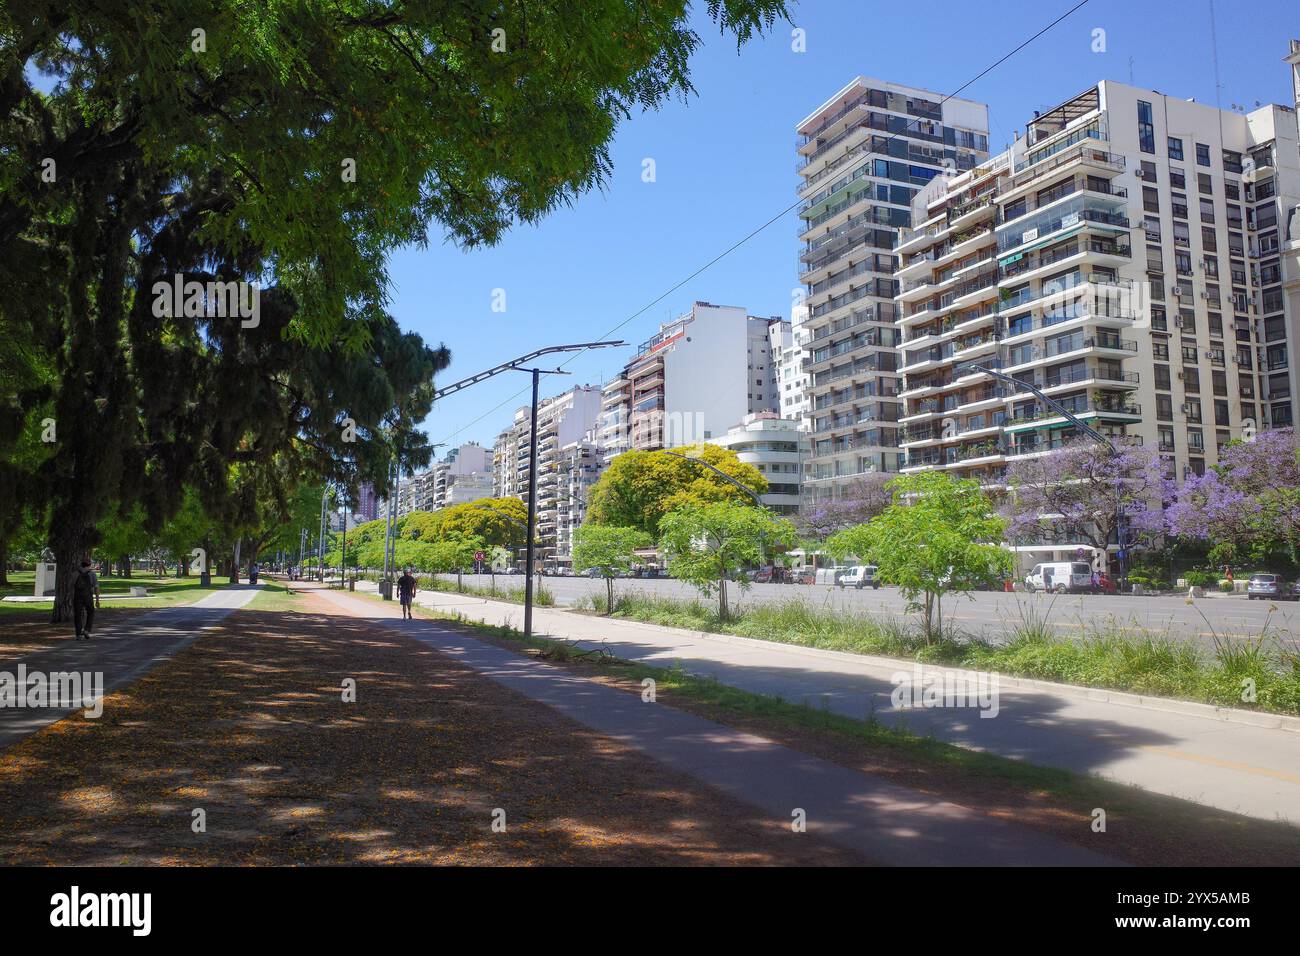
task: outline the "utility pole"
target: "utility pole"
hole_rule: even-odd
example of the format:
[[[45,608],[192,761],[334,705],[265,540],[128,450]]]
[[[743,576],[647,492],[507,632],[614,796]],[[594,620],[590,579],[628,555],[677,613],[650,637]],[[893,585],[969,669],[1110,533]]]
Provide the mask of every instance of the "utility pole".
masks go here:
[[[529,483],[527,507],[524,632],[526,638],[531,637],[532,631],[534,554],[534,539],[536,519],[537,459],[537,426],[539,393],[540,369],[534,367],[531,371],[532,379],[532,391],[529,466]]]
[[[545,347],[438,390],[434,394],[435,400],[485,380],[502,372],[516,370],[527,371],[532,374],[532,396],[529,483],[526,560],[528,564],[526,569],[524,635],[530,638],[532,634],[532,609],[533,587],[532,581],[534,553],[533,537],[536,525],[537,420],[539,395],[539,379],[541,374],[566,374],[561,369],[547,370],[539,368],[523,368],[524,364],[540,356],[563,352],[579,352],[597,348],[626,346],[626,341],[618,340]]]
[[[326,533],[327,509],[326,509],[329,490],[329,484],[327,481],[323,490],[321,508],[320,535],[318,539],[318,581],[323,583],[324,579],[323,559],[324,553],[324,545]]]

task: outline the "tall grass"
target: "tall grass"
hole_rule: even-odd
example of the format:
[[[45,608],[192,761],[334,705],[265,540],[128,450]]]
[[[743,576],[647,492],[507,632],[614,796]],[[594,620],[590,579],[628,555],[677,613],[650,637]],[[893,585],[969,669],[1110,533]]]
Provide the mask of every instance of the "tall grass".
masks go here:
[[[1155,632],[1115,619],[1086,622],[1078,638],[1060,636],[1052,622],[1052,604],[1044,610],[1023,602],[1004,642],[996,643],[951,629],[927,643],[918,621],[856,613],[829,603],[819,606],[804,599],[740,608],[725,621],[719,620],[715,606],[697,601],[633,593],[616,596],[614,617],[691,630],[734,635],[794,645],[954,665],[1024,677],[1280,713],[1300,714],[1300,656],[1268,632],[1248,641],[1217,639],[1210,651],[1165,632]],[[602,594],[591,598],[592,608],[604,613],[605,598]]]

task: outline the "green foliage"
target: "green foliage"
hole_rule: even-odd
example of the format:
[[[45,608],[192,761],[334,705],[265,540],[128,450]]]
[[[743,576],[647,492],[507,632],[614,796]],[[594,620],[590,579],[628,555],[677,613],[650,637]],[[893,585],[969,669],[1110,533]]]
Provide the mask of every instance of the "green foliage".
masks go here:
[[[729,581],[736,580],[746,566],[763,560],[766,553],[780,546],[788,546],[795,540],[795,528],[789,520],[776,517],[762,509],[729,501],[719,501],[710,503],[687,503],[668,513],[661,521],[661,546],[668,559],[669,569],[673,576],[695,586],[707,595],[718,594],[720,618],[726,619],[729,613],[727,590]],[[748,587],[749,581],[741,577],[738,583],[742,590]]]
[[[614,590],[613,581],[616,575],[627,573],[636,561],[635,550],[651,547],[652,540],[649,534],[637,528],[603,525],[586,522],[575,531],[572,555],[572,566],[575,573],[583,573],[590,568],[596,568],[606,580],[607,591],[606,608],[611,610],[614,605]]]
[[[593,523],[636,528],[658,538],[662,518],[669,512],[686,505],[728,501],[752,504],[752,497],[711,470],[675,455],[684,455],[702,460],[760,495],[768,491],[768,481],[751,465],[741,462],[735,452],[714,444],[677,448],[674,455],[663,451],[629,451],[616,456],[592,488],[590,494],[589,521]]]
[[[922,612],[926,638],[942,636],[942,601],[944,594],[967,592],[988,581],[1004,578],[1013,568],[1013,556],[999,544],[1006,524],[993,513],[993,506],[976,481],[959,479],[941,471],[897,478],[890,483],[895,500],[874,520],[836,533],[827,542],[827,550],[837,556],[852,554],[876,564],[878,577],[886,583],[897,585],[910,603],[910,609]]]

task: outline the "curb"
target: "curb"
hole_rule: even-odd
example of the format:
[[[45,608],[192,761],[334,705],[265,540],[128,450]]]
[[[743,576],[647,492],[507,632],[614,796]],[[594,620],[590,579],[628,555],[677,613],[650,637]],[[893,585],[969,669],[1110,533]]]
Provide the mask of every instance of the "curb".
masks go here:
[[[1017,677],[998,673],[1001,686],[1157,712],[1179,714],[1241,725],[1300,734],[1300,717],[1266,712],[1251,711],[1171,698],[1148,696],[1120,690],[1059,683],[1040,679]],[[970,675],[980,673],[969,669],[919,663],[912,660],[809,647],[726,634],[689,630],[624,619],[613,619],[618,623],[710,641],[751,647],[769,651],[776,648],[808,657],[862,664],[897,671],[905,667],[920,667],[923,673]],[[470,595],[485,605],[514,608],[519,606]],[[559,609],[548,607],[535,609],[534,614],[538,615]]]

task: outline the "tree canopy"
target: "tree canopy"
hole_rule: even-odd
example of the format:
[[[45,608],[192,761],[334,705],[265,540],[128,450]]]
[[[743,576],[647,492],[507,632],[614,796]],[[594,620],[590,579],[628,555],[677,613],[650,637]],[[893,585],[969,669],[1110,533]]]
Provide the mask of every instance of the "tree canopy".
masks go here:
[[[672,452],[631,450],[616,456],[590,490],[588,519],[594,523],[636,528],[658,538],[661,520],[669,512],[684,505],[729,501],[752,504],[753,498],[743,490],[707,468],[678,456],[683,455],[700,459],[760,495],[768,491],[768,482],[754,466],[740,461],[735,452],[712,444],[676,448]]]
[[[18,384],[0,420],[0,459],[7,460],[35,419],[53,418],[59,435],[25,470],[0,474],[0,489],[41,487],[49,497],[50,539],[61,568],[55,618],[66,612],[72,571],[106,514],[142,504],[147,525],[156,529],[194,487],[215,521],[249,530],[286,511],[293,484],[307,476],[388,487],[388,463],[394,454],[407,469],[427,464],[431,450],[416,426],[428,412],[434,374],[448,364],[449,354],[399,330],[388,314],[386,256],[398,246],[427,243],[430,232],[465,246],[494,243],[514,222],[533,222],[603,181],[610,171],[608,145],[621,118],[691,91],[687,62],[699,39],[686,25],[688,6],[597,1],[581,6],[544,3],[375,4],[366,0],[272,0],[258,5],[161,0],[145,8],[119,0],[90,4],[18,0],[0,7],[0,316],[6,338],[30,345],[31,356],[3,349],[0,374]],[[772,25],[785,11],[780,0],[711,0],[708,15],[740,43]],[[208,289],[168,308],[157,290],[175,279]],[[213,290],[227,283],[254,311],[230,316]],[[20,519],[0,514],[0,540]]]

